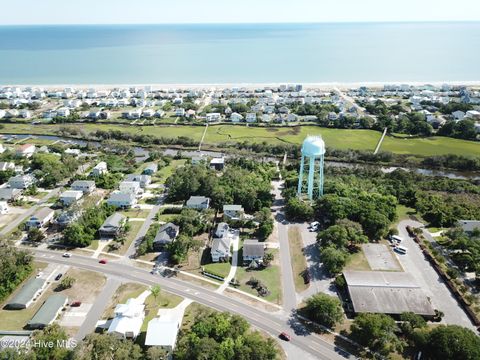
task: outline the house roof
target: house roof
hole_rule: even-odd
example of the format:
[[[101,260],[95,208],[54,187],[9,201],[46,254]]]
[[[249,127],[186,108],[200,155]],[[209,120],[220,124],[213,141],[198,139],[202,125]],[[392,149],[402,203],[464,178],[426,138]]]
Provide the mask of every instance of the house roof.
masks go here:
[[[192,206],[199,205],[208,204],[210,200],[210,198],[203,196],[191,196],[187,201],[186,205],[188,206]]]
[[[108,217],[104,222],[99,230],[103,230],[107,229],[109,230],[113,228],[117,228],[121,227],[123,222],[126,218],[123,214],[116,212]]]
[[[22,192],[21,191],[20,189],[10,188],[1,188],[0,191],[0,198],[5,199],[9,199],[18,194]]]
[[[229,225],[228,224],[224,222],[220,222],[217,226],[215,232],[215,237],[220,237],[218,238],[224,237],[227,233],[229,229]]]
[[[95,186],[95,181],[85,180],[75,180],[71,185],[71,187],[84,187],[86,186],[91,187]]]
[[[51,323],[56,317],[59,310],[67,303],[68,299],[66,296],[59,294],[54,294],[49,297],[43,304],[34,316],[27,324],[31,326],[32,325],[43,325],[45,326]]]
[[[225,236],[221,238],[215,238],[212,243],[211,253],[217,252],[220,253],[227,253],[229,252],[232,240],[231,237]]]
[[[223,211],[242,211],[244,210],[242,206],[240,205],[223,205]]]
[[[27,303],[32,300],[33,296],[37,293],[38,290],[42,289],[45,283],[45,279],[36,278],[32,278],[27,281],[16,295],[8,302],[7,306],[14,305],[18,304],[26,306]]]
[[[166,223],[159,228],[153,242],[156,243],[164,244],[172,242],[176,237],[179,231],[179,226],[176,225],[172,223]]]
[[[33,214],[32,217],[37,218],[35,219],[43,220],[48,217],[52,215],[54,212],[54,210],[48,207],[42,207]]]
[[[476,228],[480,230],[480,220],[460,220],[459,219],[458,224],[465,232],[471,232]]]
[[[31,144],[23,144],[18,147],[18,151],[23,151],[27,150],[31,148],[35,148],[35,145]]]
[[[111,193],[111,194],[108,200],[109,201],[118,201],[120,202],[125,201],[129,203],[133,201],[135,198],[135,194],[131,193],[133,192],[127,192],[118,191]]]
[[[149,175],[141,174],[127,174],[124,179],[124,181],[137,182],[144,182],[150,180],[151,177]]]
[[[144,170],[144,171],[149,170],[154,171],[152,172],[156,172],[158,169],[158,165],[155,163],[151,163],[153,164],[149,164]]]
[[[139,333],[143,323],[144,315],[144,305],[136,302],[135,299],[130,299],[124,304],[119,304],[115,309],[115,317],[112,321],[108,329],[108,332],[114,332],[122,334],[126,334],[127,332],[131,332],[135,335]]]
[[[175,346],[177,336],[179,328],[179,325],[177,321],[169,320],[165,320],[161,318],[155,318],[149,321],[145,341],[145,345],[150,346],[168,346],[172,348]]]
[[[375,313],[398,314],[405,312],[413,312],[420,315],[433,315],[434,311],[429,299],[410,274],[403,272],[360,271],[359,271],[344,271],[344,275],[355,312],[360,313]]]
[[[225,159],[223,158],[225,157],[215,157],[217,158],[212,158],[210,162],[210,164],[224,164]]]
[[[265,247],[263,243],[261,243],[257,240],[245,240],[243,244],[243,248],[242,253],[245,258],[245,256],[252,257],[263,257],[265,253]]]
[[[83,196],[83,192],[82,191],[72,190],[65,190],[60,196],[60,198],[73,198],[78,199],[82,197]]]

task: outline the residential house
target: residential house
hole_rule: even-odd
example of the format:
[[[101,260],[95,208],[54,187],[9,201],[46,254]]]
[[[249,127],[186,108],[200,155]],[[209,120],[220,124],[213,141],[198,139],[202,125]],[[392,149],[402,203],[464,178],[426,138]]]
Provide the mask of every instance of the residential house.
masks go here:
[[[60,200],[64,206],[69,206],[81,199],[83,196],[83,191],[75,190],[65,190],[60,196]]]
[[[99,229],[99,234],[101,238],[110,238],[118,236],[122,230],[124,226],[126,221],[126,217],[122,214],[116,212],[107,218]]]
[[[115,191],[110,194],[110,196],[107,200],[107,204],[116,207],[125,209],[130,208],[136,204],[137,203],[136,196],[134,193],[128,191],[126,192],[119,191]]]
[[[223,214],[224,218],[230,219],[233,220],[240,220],[243,218],[244,214],[244,208],[240,205],[224,205],[223,208]]]
[[[466,113],[462,111],[458,110],[450,114],[452,115],[454,120],[457,121],[459,121],[464,120]]]
[[[26,226],[28,229],[35,228],[41,229],[47,226],[53,218],[55,213],[54,210],[48,207],[42,207],[33,214],[26,223]]]
[[[338,120],[338,114],[334,112],[329,112],[328,116],[328,120],[330,121],[334,121]]]
[[[189,208],[200,210],[208,209],[209,207],[210,202],[210,198],[202,196],[191,196],[187,201],[186,203],[186,207]]]
[[[153,245],[155,250],[159,251],[163,249],[167,245],[171,243],[175,240],[179,233],[179,226],[172,223],[166,223],[159,228],[153,241]]]
[[[152,175],[158,171],[158,164],[154,163],[151,163],[143,170],[142,174],[145,175]]]
[[[36,149],[35,145],[31,144],[26,144],[19,146],[16,150],[16,155],[18,156],[25,157],[29,158],[30,157],[34,154]]]
[[[248,264],[254,261],[258,264],[263,262],[263,258],[265,254],[265,245],[257,240],[245,240],[243,244],[242,254],[243,258],[243,263]]]
[[[61,108],[57,110],[56,111],[56,116],[61,117],[68,117],[70,114],[71,113],[69,108],[63,107],[65,108]]]
[[[76,191],[81,191],[85,194],[87,194],[93,192],[96,188],[95,181],[85,180],[76,180],[71,184],[71,188]]]
[[[0,215],[7,214],[9,212],[9,208],[7,202],[3,201],[0,201]]]
[[[14,201],[20,197],[22,191],[20,189],[12,188],[0,188],[0,200],[10,201]]]
[[[19,175],[11,177],[8,182],[8,186],[11,188],[18,189],[25,189],[29,187],[34,184],[35,180],[33,176],[29,174],[25,174],[27,175]]]
[[[206,116],[206,121],[209,122],[217,122],[221,120],[221,114],[219,113],[207,113]]]
[[[246,116],[246,122],[250,123],[254,123],[258,120],[257,119],[256,113],[247,113]]]
[[[27,281],[25,283],[19,291],[14,295],[12,299],[7,302],[6,308],[15,310],[24,309],[28,308],[33,302],[41,293],[44,290],[46,283],[45,279],[37,278],[32,277]]]
[[[287,122],[297,122],[298,120],[298,116],[295,114],[292,113],[288,114],[286,118]]]
[[[80,217],[80,213],[79,211],[71,210],[68,210],[64,211],[56,218],[54,222],[57,226],[61,228],[65,228],[69,225],[73,223],[75,221]]]
[[[212,168],[218,171],[219,171],[223,170],[225,165],[225,161],[224,157],[219,157],[217,158],[212,158],[210,162],[210,168]]]
[[[32,117],[32,113],[28,110],[24,109],[19,111],[19,117],[26,119],[30,119]]]
[[[178,333],[181,325],[178,314],[175,313],[170,316],[162,314],[162,315],[149,321],[146,334],[145,343],[146,346],[155,346],[160,347],[169,352],[174,350]],[[162,311],[175,312],[175,309],[162,309]]]
[[[65,154],[71,155],[75,157],[77,157],[81,154],[81,150],[79,149],[73,149],[69,148],[65,150]]]
[[[261,118],[261,121],[267,123],[268,123],[272,121],[272,115],[268,114],[263,114]]]
[[[14,170],[15,168],[15,164],[12,162],[0,162],[0,171]]]
[[[142,174],[141,175],[137,174],[129,174],[125,176],[124,181],[139,182],[141,188],[146,188],[151,182],[151,176]]]
[[[111,333],[121,338],[125,339],[129,338],[134,340],[140,333],[145,316],[144,308],[145,309],[144,304],[140,303],[134,298],[129,298],[125,304],[118,304],[115,308],[114,313],[114,317],[108,329],[108,333]]]
[[[477,120],[480,120],[480,112],[475,110],[471,110],[466,112],[465,118]]]
[[[94,176],[100,176],[107,173],[108,171],[107,165],[106,162],[102,162],[104,161],[100,162],[92,169],[91,174]]]
[[[27,322],[27,327],[31,329],[42,329],[49,325],[53,323],[67,303],[68,299],[65,295],[59,294],[53,294],[48,297],[48,299],[44,302],[40,308],[35,314],[31,320]]]
[[[241,122],[243,120],[243,116],[240,114],[235,112],[231,114],[230,117],[231,122],[236,122],[234,123]]]
[[[472,231],[476,230],[480,231],[480,220],[459,220],[457,223],[458,226],[462,228],[464,232],[469,233],[474,232]]]
[[[231,255],[230,249],[232,241],[232,237],[229,234],[229,229],[228,224],[224,223],[219,223],[215,232],[215,236],[212,243],[211,252],[212,262],[228,261]]]
[[[119,190],[122,192],[130,192],[134,194],[135,194],[135,196],[139,195],[142,191],[141,186],[140,188],[140,183],[136,181],[121,181],[119,185]]]
[[[175,111],[175,116],[182,117],[186,116],[185,115],[185,109],[181,108],[177,108]]]

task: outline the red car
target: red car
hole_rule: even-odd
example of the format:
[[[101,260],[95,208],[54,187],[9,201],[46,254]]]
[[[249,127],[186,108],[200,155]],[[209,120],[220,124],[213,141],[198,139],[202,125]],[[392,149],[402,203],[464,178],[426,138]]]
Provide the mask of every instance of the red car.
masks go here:
[[[81,305],[81,301],[75,301],[73,302],[72,302],[70,306],[73,307],[79,307]]]
[[[290,335],[289,335],[285,332],[283,332],[278,336],[282,339],[286,341],[290,341],[291,339]]]
[[[101,264],[107,264],[107,260],[106,259],[102,259],[98,262]]]

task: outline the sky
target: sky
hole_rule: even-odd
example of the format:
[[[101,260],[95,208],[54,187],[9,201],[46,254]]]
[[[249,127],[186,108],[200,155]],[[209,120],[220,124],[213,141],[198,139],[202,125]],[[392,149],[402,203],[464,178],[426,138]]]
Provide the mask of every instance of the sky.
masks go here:
[[[1,7],[3,16],[0,17],[0,25],[61,24],[157,24],[180,23],[264,23],[287,22],[357,22],[424,21],[480,21],[480,0],[311,0],[16,0],[12,1],[4,1]]]

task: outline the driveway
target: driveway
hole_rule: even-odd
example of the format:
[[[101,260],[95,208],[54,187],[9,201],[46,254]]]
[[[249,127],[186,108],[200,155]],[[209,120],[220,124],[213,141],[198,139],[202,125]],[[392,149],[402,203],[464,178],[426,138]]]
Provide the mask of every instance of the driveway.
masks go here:
[[[429,297],[434,308],[442,311],[445,315],[442,322],[448,324],[454,324],[466,327],[475,331],[475,327],[471,322],[465,313],[435,270],[425,258],[419,246],[409,235],[406,229],[407,226],[418,227],[423,227],[423,224],[412,220],[404,220],[398,225],[399,235],[405,239],[401,244],[408,249],[408,253],[404,255],[396,254],[396,255],[405,271],[411,274]]]

